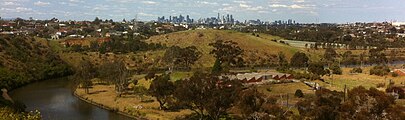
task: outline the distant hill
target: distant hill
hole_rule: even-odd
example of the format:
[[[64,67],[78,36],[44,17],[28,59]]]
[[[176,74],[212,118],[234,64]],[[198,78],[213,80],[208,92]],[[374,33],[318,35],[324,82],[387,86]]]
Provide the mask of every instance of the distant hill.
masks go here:
[[[48,79],[57,77],[64,76],[70,73],[69,66],[63,61],[59,57],[50,47],[47,41],[43,39],[30,37],[16,36],[0,36],[0,88],[6,88],[11,89],[28,83],[37,80]]]
[[[244,60],[249,64],[254,64],[258,66],[265,66],[277,63],[277,54],[281,51],[285,53],[287,60],[291,58],[293,54],[299,51],[306,53],[313,60],[319,58],[319,56],[308,53],[298,48],[277,42],[271,41],[274,39],[279,40],[283,39],[282,38],[274,36],[262,34],[255,35],[244,33],[237,32],[233,31],[219,30],[193,30],[189,31],[185,31],[167,34],[162,35],[154,36],[148,39],[147,42],[166,44],[167,46],[171,46],[175,45],[180,47],[195,46],[203,53],[202,58],[196,63],[207,67],[211,67],[214,62],[214,58],[209,53],[213,48],[207,44],[214,42],[216,40],[221,40],[226,41],[230,40],[238,43],[241,48],[245,50],[244,56]]]

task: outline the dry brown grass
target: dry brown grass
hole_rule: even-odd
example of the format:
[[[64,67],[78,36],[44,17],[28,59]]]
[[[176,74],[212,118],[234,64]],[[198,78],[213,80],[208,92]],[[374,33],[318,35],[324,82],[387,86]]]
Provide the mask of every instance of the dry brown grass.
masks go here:
[[[211,67],[214,62],[214,58],[209,53],[213,48],[207,44],[214,42],[217,40],[232,41],[237,42],[240,47],[245,50],[245,58],[247,57],[246,55],[253,55],[258,58],[271,55],[277,55],[277,53],[281,51],[285,53],[289,60],[295,52],[301,51],[306,52],[301,49],[290,46],[284,44],[278,43],[271,41],[273,39],[280,39],[280,37],[273,36],[262,34],[261,33],[259,38],[250,34],[237,32],[233,31],[215,30],[193,30],[191,31],[185,31],[162,35],[154,36],[147,40],[148,42],[165,44],[169,46],[173,46],[174,45],[182,47],[192,46],[196,46],[203,54],[202,58],[196,63],[207,67]],[[320,56],[308,53],[310,57],[317,60]]]
[[[369,72],[372,67],[364,67],[363,69],[363,73],[357,74],[350,74],[349,71],[353,68],[343,68],[343,74],[341,75],[326,76],[322,77],[328,82],[332,84],[327,84],[319,81],[317,82],[329,89],[334,90],[343,91],[345,85],[347,85],[347,88],[350,89],[354,87],[361,86],[368,88],[373,87],[377,88],[377,84],[382,83],[386,85],[385,87],[379,89],[381,90],[385,90],[385,89],[389,83],[390,79],[391,80],[397,84],[405,83],[405,76],[393,77],[391,75],[383,76],[370,75]]]
[[[90,90],[90,94],[86,94],[83,89],[78,89],[76,90],[78,95],[89,100],[93,101],[93,102],[101,104],[110,108],[118,109],[120,111],[125,112],[129,114],[141,114],[142,117],[153,120],[172,120],[182,116],[187,115],[193,113],[189,110],[183,110],[176,112],[171,112],[167,111],[159,110],[159,104],[153,97],[149,96],[139,97],[141,96],[135,95],[125,95],[121,97],[117,97],[117,93],[115,92],[114,87],[113,85],[95,85]],[[141,102],[142,99],[150,99],[155,101],[153,102]],[[136,109],[137,106],[141,106],[144,108],[140,109]],[[127,111],[130,110],[132,111]],[[136,113],[134,112],[137,111]]]

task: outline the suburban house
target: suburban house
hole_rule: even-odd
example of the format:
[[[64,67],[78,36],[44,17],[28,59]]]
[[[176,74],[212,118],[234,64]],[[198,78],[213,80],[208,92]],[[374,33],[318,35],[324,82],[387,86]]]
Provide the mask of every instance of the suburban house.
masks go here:
[[[400,76],[405,76],[405,69],[395,69],[392,71]]]

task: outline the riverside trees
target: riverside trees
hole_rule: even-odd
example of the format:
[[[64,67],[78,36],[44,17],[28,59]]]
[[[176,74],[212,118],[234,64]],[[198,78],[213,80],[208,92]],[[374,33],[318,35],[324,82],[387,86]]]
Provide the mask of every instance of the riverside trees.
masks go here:
[[[161,111],[162,110],[166,110],[165,104],[167,103],[173,93],[175,88],[174,84],[170,81],[170,76],[167,74],[162,74],[164,75],[157,76],[152,82],[149,89],[149,93],[154,97],[156,97],[156,98],[159,103]]]
[[[85,89],[85,93],[89,94],[89,89],[92,85],[92,81],[91,80],[96,77],[97,73],[97,71],[96,69],[89,61],[85,60],[83,61],[81,61],[74,76],[77,84],[78,84],[83,88]]]
[[[100,73],[99,75],[100,79],[104,80],[107,83],[111,84],[111,83],[115,85],[115,89],[119,94],[120,97],[122,93],[126,89],[128,82],[129,81],[127,77],[129,76],[129,72],[126,67],[123,61],[119,60],[120,61],[113,61],[107,62],[100,66],[99,73]]]

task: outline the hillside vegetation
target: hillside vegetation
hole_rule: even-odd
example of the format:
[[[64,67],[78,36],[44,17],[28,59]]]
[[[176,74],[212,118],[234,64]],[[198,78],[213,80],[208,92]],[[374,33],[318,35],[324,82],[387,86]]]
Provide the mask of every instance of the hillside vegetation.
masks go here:
[[[306,53],[312,60],[316,60],[320,56],[314,54],[308,53],[300,49],[280,43],[271,41],[275,39],[279,40],[283,38],[262,34],[258,35],[254,35],[250,34],[237,32],[233,31],[215,30],[194,30],[190,31],[186,31],[154,36],[148,39],[147,42],[156,43],[160,43],[164,45],[171,46],[181,46],[179,47],[195,46],[203,53],[202,57],[196,62],[198,66],[211,67],[215,61],[213,56],[208,53],[214,48],[208,45],[216,40],[231,41],[237,42],[240,47],[244,50],[243,58],[247,65],[261,66],[266,66],[273,65],[277,63],[277,55],[279,52],[283,52],[289,60],[293,55],[293,54],[300,51]]]
[[[71,71],[68,65],[63,61],[53,51],[46,40],[38,38],[17,36],[0,36],[0,87],[10,89],[26,84],[33,81],[58,77],[68,75]]]

